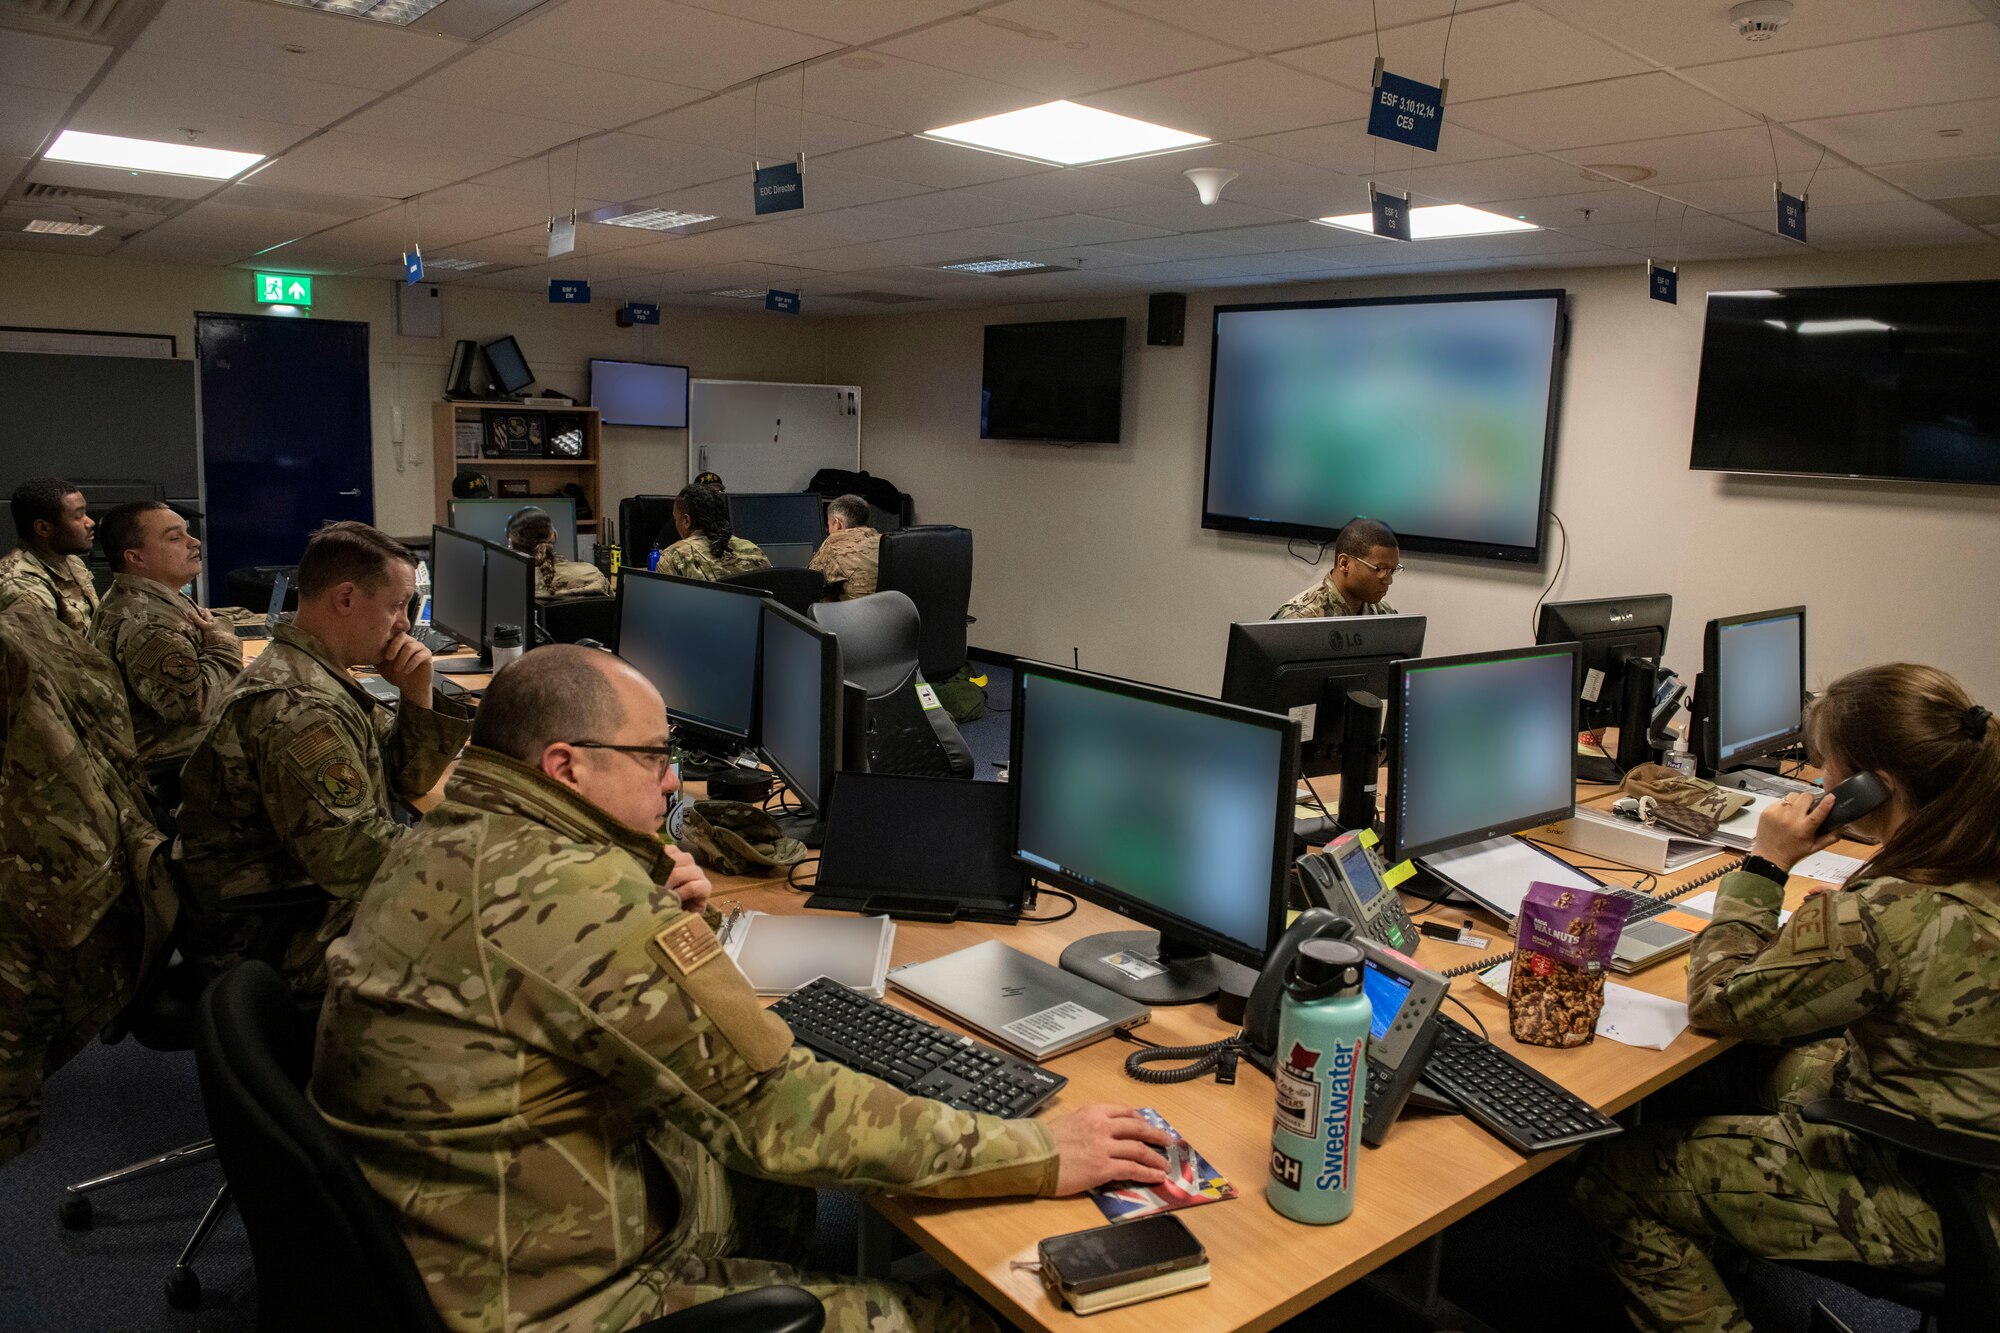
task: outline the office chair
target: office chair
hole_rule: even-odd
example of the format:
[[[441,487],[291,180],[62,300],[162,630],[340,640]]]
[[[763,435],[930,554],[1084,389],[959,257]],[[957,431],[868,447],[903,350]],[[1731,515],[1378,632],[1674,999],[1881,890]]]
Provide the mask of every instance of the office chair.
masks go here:
[[[755,588],[764,592],[771,599],[801,615],[810,615],[811,609],[825,594],[826,579],[819,571],[806,568],[774,568],[746,571],[725,577],[722,582]]]
[[[538,607],[543,626],[551,642],[570,645],[587,638],[606,644],[615,643],[616,634],[617,598],[612,596],[575,598],[541,603]]]
[[[1992,1328],[1996,1310],[2000,1310],[2000,1243],[1989,1222],[1981,1181],[2000,1176],[2000,1142],[1934,1126],[1872,1106],[1837,1098],[1822,1098],[1805,1105],[1801,1114],[1808,1123],[1830,1125],[1895,1148],[1903,1169],[1939,1213],[1946,1258],[1945,1270],[1935,1275],[1922,1275],[1846,1262],[1783,1261],[1784,1266],[1830,1279],[1872,1298],[1889,1301],[1919,1311],[1922,1333],[1965,1333]],[[1848,1333],[1846,1324],[1817,1302],[1808,1326],[1812,1333]]]
[[[368,1183],[348,1150],[302,1093],[311,1065],[315,1024],[297,1011],[288,987],[268,966],[250,961],[219,977],[200,1000],[196,1052],[203,1101],[250,1240],[257,1284],[257,1328],[291,1333],[376,1328],[442,1333],[445,1329],[387,1205]],[[798,1287],[777,1286],[729,1296],[639,1325],[634,1333],[817,1333],[825,1319],[820,1300]]]
[[[867,691],[868,768],[869,772],[970,779],[975,765],[965,741],[924,678],[917,658],[922,626],[916,607],[904,593],[891,591],[843,602],[813,604],[810,613],[815,621],[834,633],[839,642],[845,678]]]
[[[663,532],[672,534],[674,495],[642,494],[623,498],[618,505],[619,541],[627,563],[636,564],[643,568],[647,554]],[[670,537],[660,545],[671,544]]]
[[[921,618],[920,667],[928,680],[944,681],[957,674],[966,664],[968,611],[972,583],[973,535],[969,529],[950,525],[919,525],[883,535],[879,546],[877,590],[904,593],[914,603]]]

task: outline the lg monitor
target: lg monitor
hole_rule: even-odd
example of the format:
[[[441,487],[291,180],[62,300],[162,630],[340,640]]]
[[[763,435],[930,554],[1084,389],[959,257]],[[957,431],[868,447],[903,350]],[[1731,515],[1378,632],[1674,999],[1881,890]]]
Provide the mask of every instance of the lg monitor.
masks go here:
[[[534,382],[535,378],[524,357],[515,338],[510,335],[483,344],[483,351],[502,392],[517,395]]]
[[[1543,825],[1574,813],[1579,645],[1572,643],[1397,663],[1393,668],[1388,728],[1390,738],[1386,860],[1391,864]]]
[[[617,655],[634,666],[659,690],[670,718],[680,724],[679,749],[711,751],[721,758],[731,757],[756,735],[757,674],[763,601],[757,589],[671,577],[626,567],[619,579]]]
[[[1710,772],[1724,772],[1791,748],[1802,740],[1805,669],[1805,607],[1799,606],[1714,619],[1706,623],[1702,672],[1697,682],[1694,726],[1699,760]]]
[[[450,527],[501,546],[508,546],[507,528],[512,517],[524,509],[538,508],[549,516],[555,531],[555,550],[558,557],[568,561],[576,558],[575,502],[571,497],[543,496],[536,497],[497,499],[490,498],[470,499],[453,498],[449,503]]]
[[[486,544],[469,534],[438,525],[432,529],[431,554],[432,569],[431,622],[433,628],[477,649],[482,646],[485,620],[484,600],[485,594],[484,575]],[[476,663],[461,659],[439,659],[433,669],[446,673],[466,673],[479,669]]]
[[[589,361],[589,403],[600,411],[602,424],[677,429],[685,429],[689,423],[689,371],[687,366],[594,359]]]
[[[759,752],[804,809],[802,818],[792,820],[788,832],[815,846],[825,831],[820,818],[840,755],[843,703],[843,673],[838,638],[811,620],[773,602],[762,604],[762,657],[759,688]]]
[[[1093,936],[1076,942],[1062,955],[1062,967],[1144,1003],[1188,1003],[1214,993],[1220,979],[1210,955],[1257,968],[1282,930],[1291,847],[1297,728],[1288,717],[1092,673],[1023,660],[1014,672],[1011,777],[1013,854],[1035,877],[1128,916],[1150,930]]]
[[[1541,608],[1536,631],[1537,644],[1577,642],[1581,645],[1580,727],[1593,731],[1612,726],[1619,728],[1617,753],[1579,759],[1579,776],[1585,780],[1611,784],[1622,780],[1622,772],[1649,761],[1652,709],[1670,622],[1672,599],[1667,593],[1547,604]]]
[[[794,493],[731,493],[729,499],[732,526],[736,534],[762,546],[769,544],[807,544],[815,549],[825,535],[823,511],[825,502],[814,492]]]

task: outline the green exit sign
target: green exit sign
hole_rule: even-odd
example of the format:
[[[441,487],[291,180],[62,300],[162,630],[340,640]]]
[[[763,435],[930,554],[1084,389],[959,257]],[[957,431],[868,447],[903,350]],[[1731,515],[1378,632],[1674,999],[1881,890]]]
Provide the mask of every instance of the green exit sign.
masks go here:
[[[308,276],[255,272],[257,299],[260,303],[308,306],[312,305],[312,279]]]

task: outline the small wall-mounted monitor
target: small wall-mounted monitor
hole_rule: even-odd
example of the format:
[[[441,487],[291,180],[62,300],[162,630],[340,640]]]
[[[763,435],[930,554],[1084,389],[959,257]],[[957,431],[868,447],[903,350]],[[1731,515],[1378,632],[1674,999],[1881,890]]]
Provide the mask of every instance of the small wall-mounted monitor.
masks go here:
[[[687,366],[594,359],[589,361],[589,403],[600,411],[602,424],[678,429],[686,429],[689,418],[689,371]]]
[[[519,394],[535,381],[535,376],[527,363],[515,338],[510,335],[484,343],[483,350],[502,391],[509,394]]]
[[[981,413],[981,438],[1117,444],[1121,439],[1122,385],[1127,321],[1115,318],[987,326],[984,332]]]

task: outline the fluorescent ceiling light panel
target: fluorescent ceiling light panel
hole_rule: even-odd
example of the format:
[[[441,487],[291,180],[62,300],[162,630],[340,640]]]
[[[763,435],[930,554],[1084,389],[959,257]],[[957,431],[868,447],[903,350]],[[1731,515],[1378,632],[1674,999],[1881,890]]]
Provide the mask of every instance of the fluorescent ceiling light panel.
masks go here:
[[[233,179],[264,158],[259,154],[65,130],[44,155],[45,160],[219,180]]]
[[[84,237],[94,235],[103,230],[103,225],[80,222],[70,222],[36,219],[28,222],[22,230],[31,233]]]
[[[709,215],[665,209],[645,209],[614,217],[593,219],[599,224],[662,231],[677,229],[715,220],[718,215]]]
[[[741,299],[751,299],[764,297],[767,292],[763,289],[739,288],[712,291],[707,294],[712,296]]]
[[[444,0],[277,0],[281,3],[322,12],[383,22],[404,27],[441,4]]]
[[[423,262],[426,271],[436,270],[443,271],[466,271],[489,265],[493,261],[480,261],[458,258],[426,258]]]
[[[1054,102],[928,131],[928,137],[975,148],[1062,165],[1072,165],[1135,157],[1189,147],[1209,142],[1207,138],[1065,101]]]
[[[1435,239],[1538,230],[1538,226],[1521,219],[1506,217],[1464,205],[1448,204],[1414,207],[1409,212],[1412,240]],[[1315,220],[1319,224],[1373,235],[1373,214],[1366,212],[1348,215],[1323,217]]]
[[[1878,320],[1865,318],[1810,320],[1803,321],[1796,327],[1799,334],[1820,334],[1892,330],[1893,326]]]
[[[1057,267],[1030,260],[1016,259],[991,258],[938,265],[941,270],[985,274],[992,274],[1034,269],[1041,269]]]

